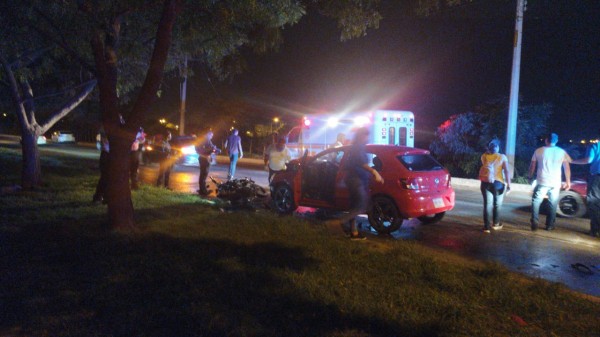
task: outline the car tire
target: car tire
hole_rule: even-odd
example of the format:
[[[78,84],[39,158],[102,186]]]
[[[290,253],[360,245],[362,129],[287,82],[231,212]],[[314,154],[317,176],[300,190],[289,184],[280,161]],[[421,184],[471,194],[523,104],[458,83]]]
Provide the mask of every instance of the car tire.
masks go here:
[[[587,210],[583,197],[579,194],[573,191],[562,191],[559,196],[559,198],[557,210],[557,214],[562,217],[571,218],[576,218],[584,216]]]
[[[400,215],[398,209],[393,201],[388,197],[374,197],[372,201],[372,206],[368,213],[368,219],[371,226],[373,228],[380,234],[388,234],[397,230],[400,228],[404,219]]]
[[[419,220],[424,224],[434,224],[440,221],[441,221],[445,214],[445,212],[440,212],[442,213],[438,213],[431,215],[427,215],[418,217]]]
[[[271,195],[274,208],[278,213],[284,214],[288,214],[293,212],[297,207],[295,203],[294,197],[292,189],[288,185],[284,184],[279,184],[274,188],[272,196]]]

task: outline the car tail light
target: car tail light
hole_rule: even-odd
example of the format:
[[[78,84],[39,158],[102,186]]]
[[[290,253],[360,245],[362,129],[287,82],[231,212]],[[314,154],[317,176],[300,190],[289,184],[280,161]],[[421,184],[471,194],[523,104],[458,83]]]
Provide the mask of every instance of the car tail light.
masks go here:
[[[420,189],[420,183],[422,180],[422,178],[403,178],[399,179],[399,184],[401,188],[411,190],[416,190]]]

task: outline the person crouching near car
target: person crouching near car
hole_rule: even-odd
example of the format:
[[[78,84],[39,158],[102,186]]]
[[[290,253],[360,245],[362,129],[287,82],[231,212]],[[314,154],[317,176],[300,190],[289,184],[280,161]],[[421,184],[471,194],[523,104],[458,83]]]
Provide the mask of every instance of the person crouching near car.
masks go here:
[[[510,189],[510,177],[508,169],[508,161],[505,155],[499,153],[499,141],[495,139],[490,141],[487,147],[487,151],[481,156],[481,161],[482,165],[480,170],[479,177],[481,181],[480,188],[483,198],[483,211],[484,233],[490,233],[490,228],[497,230],[502,228],[500,221],[500,212],[504,197]],[[490,227],[490,215],[494,226]]]
[[[159,187],[163,186],[168,189],[170,189],[169,186],[170,175],[173,165],[173,161],[171,157],[171,148],[170,141],[172,138],[171,132],[167,130],[164,134],[162,141],[159,148],[157,149],[159,154],[159,168],[157,181],[156,186]]]
[[[291,160],[291,154],[290,150],[286,146],[286,140],[283,136],[277,140],[277,141],[274,147],[271,147],[268,154],[268,167],[269,171],[268,180],[270,184],[272,177],[278,172],[286,170],[286,163]]]
[[[366,212],[369,204],[369,181],[372,174],[376,182],[383,184],[384,180],[378,172],[369,166],[369,162],[365,147],[369,138],[369,130],[364,127],[360,127],[356,132],[351,146],[349,150],[348,157],[344,166],[342,169],[346,170],[346,177],[345,182],[347,186],[350,199],[350,211],[340,219],[343,227],[348,222],[350,226],[350,236],[351,240],[363,240],[367,238],[358,232],[355,217]]]

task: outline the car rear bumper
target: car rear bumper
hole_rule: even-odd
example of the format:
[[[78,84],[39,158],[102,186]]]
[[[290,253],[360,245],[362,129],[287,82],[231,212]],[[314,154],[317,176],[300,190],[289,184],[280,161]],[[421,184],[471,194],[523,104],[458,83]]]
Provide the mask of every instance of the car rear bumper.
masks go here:
[[[397,202],[399,211],[402,216],[408,218],[413,218],[426,215],[430,215],[448,211],[454,208],[455,202],[455,191],[451,188],[441,192],[429,193],[410,192],[399,195],[395,198]]]

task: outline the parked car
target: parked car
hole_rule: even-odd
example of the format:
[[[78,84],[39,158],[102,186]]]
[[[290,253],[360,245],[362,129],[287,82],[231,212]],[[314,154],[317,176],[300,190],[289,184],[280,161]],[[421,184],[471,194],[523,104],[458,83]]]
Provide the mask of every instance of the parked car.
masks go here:
[[[70,142],[74,142],[76,141],[73,133],[69,131],[56,131],[52,134],[51,138],[53,142],[57,143]]]
[[[571,218],[582,217],[586,214],[587,210],[586,204],[587,186],[587,182],[582,179],[573,179],[571,182],[571,187],[569,191],[561,190],[559,197],[559,201],[557,209],[557,214],[563,217]]]
[[[379,172],[384,179],[384,184],[371,183],[370,194],[372,206],[368,213],[369,224],[379,233],[390,233],[400,228],[404,219],[417,218],[424,223],[435,223],[442,219],[446,211],[453,209],[455,202],[455,193],[451,185],[450,173],[425,150],[414,148],[389,145],[370,145],[365,146],[370,159],[370,165]],[[349,210],[349,194],[344,182],[346,172],[342,169],[347,159],[349,146],[328,149],[310,157],[305,154],[303,158],[291,161],[285,171],[278,173],[273,177],[270,187],[275,210],[281,213],[291,213],[299,206],[345,211]]]

